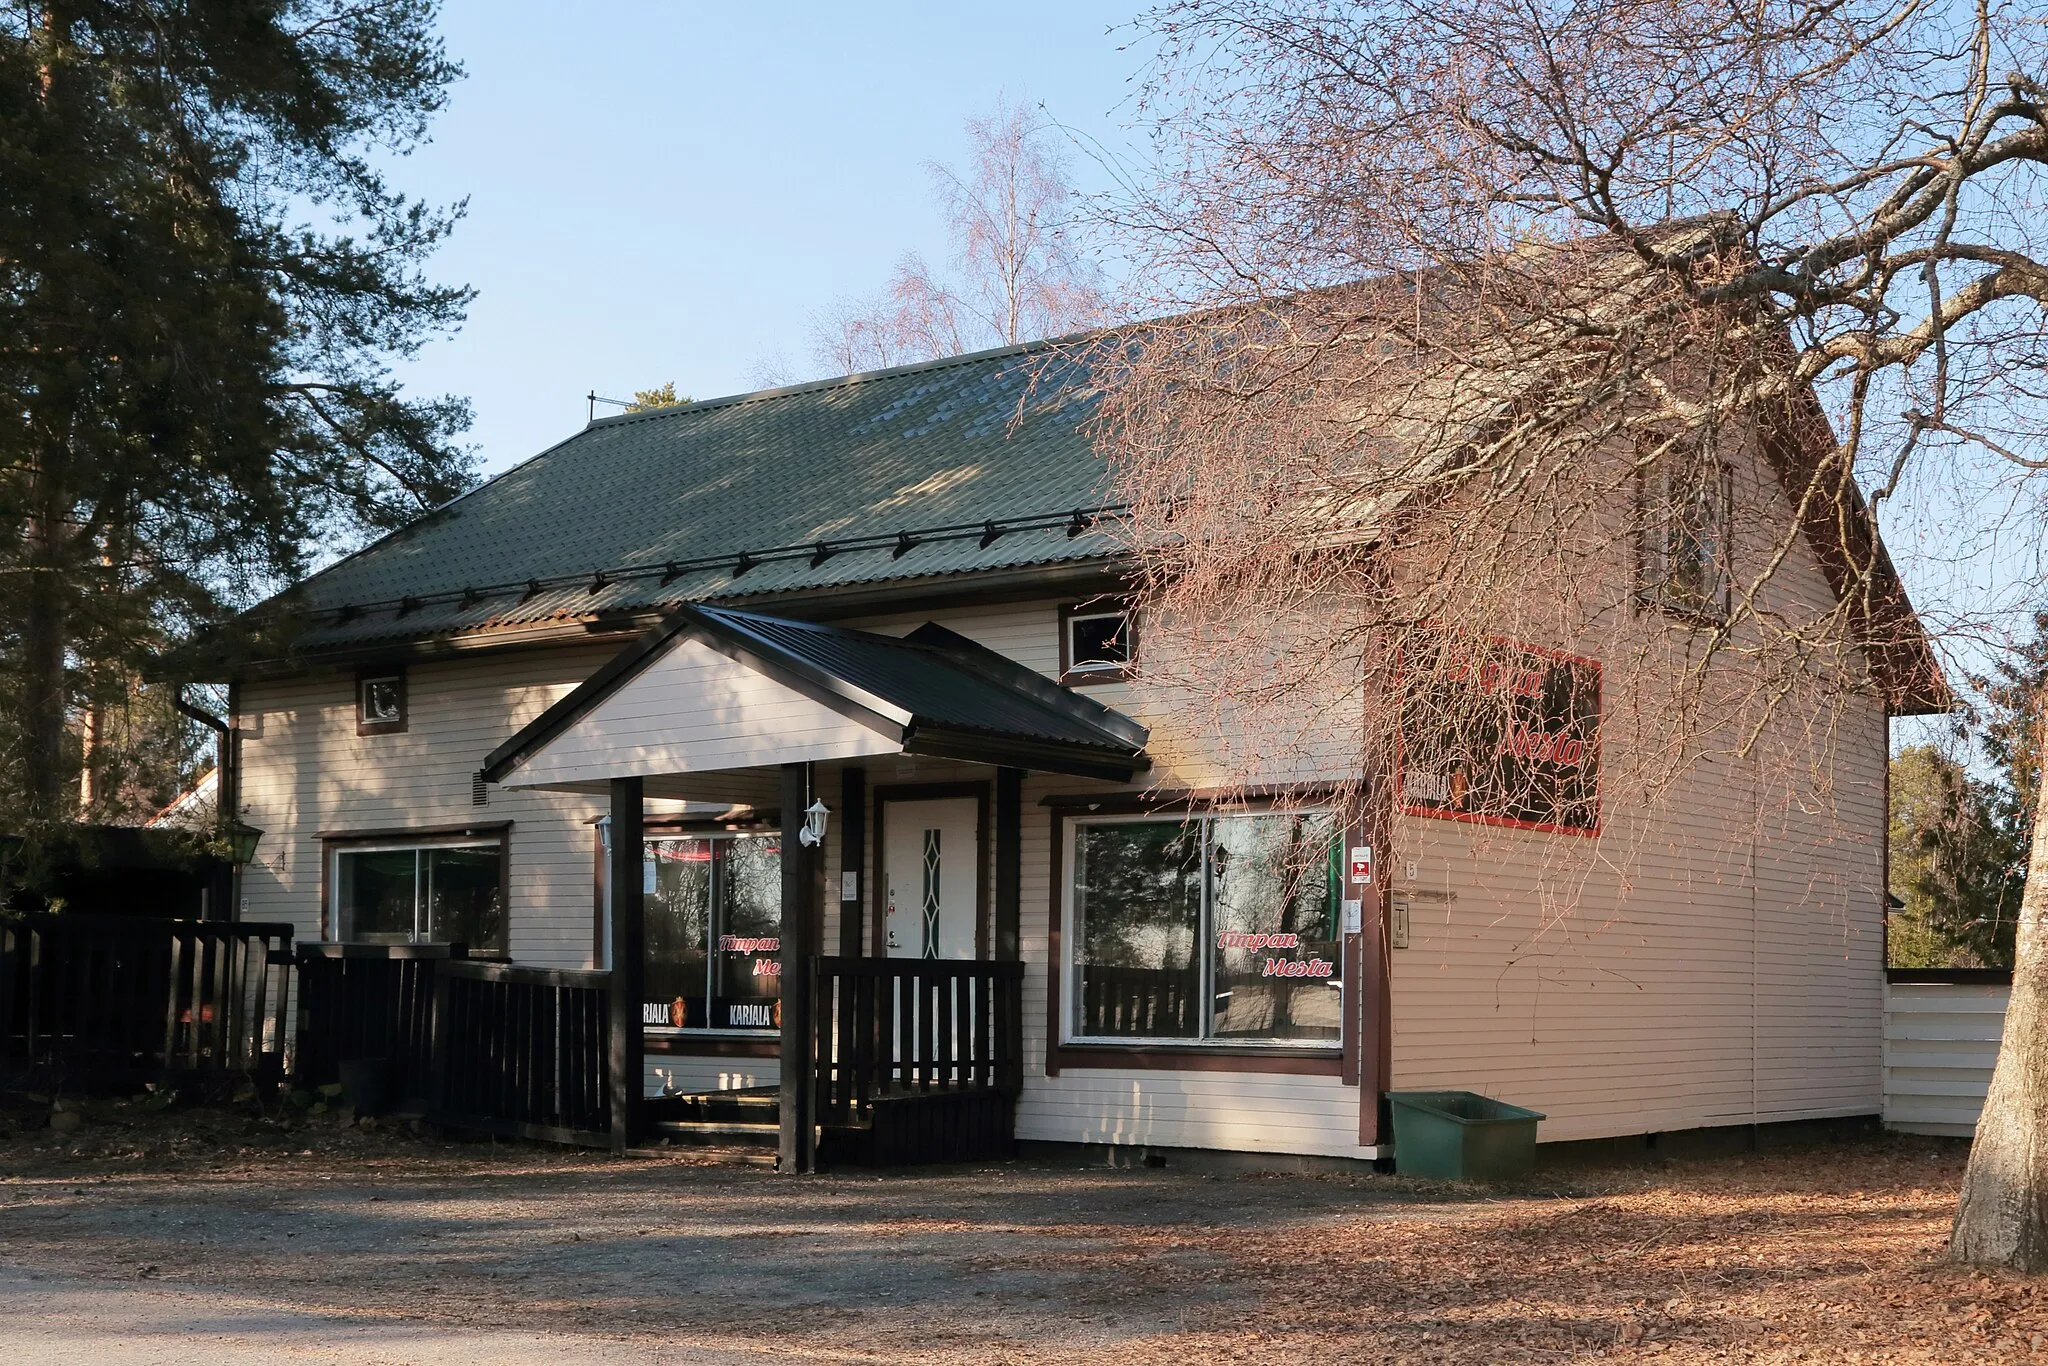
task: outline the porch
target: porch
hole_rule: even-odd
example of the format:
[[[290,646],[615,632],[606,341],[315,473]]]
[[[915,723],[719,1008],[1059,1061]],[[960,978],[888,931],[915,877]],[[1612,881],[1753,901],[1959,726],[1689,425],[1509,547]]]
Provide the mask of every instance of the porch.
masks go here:
[[[780,1087],[741,1088],[619,1101],[612,1073],[611,973],[527,968],[469,959],[462,947],[315,944],[298,952],[299,1021],[294,1073],[301,1088],[334,1083],[353,1060],[377,1060],[371,1108],[409,1114],[449,1128],[504,1137],[621,1149],[660,1140],[779,1151],[785,1095]],[[794,1075],[810,1079],[805,1092],[814,1159],[830,1165],[893,1165],[1006,1155],[1021,1072],[1021,963],[815,956],[810,963],[810,1031],[798,1044]]]
[[[688,608],[543,714],[485,761],[485,782],[607,796],[604,935],[606,1131],[616,1148],[654,1137],[764,1141],[772,1133],[783,1170],[809,1170],[821,1160],[883,1163],[977,1157],[1009,1150],[1022,1075],[1021,786],[1030,771],[1123,785],[1145,769],[1145,727],[974,642],[930,623],[903,638],[710,608]],[[716,1087],[646,1098],[649,1031],[669,1056],[776,1058],[772,1091],[736,1068]],[[947,781],[868,786],[869,764],[938,767]],[[837,953],[824,953],[829,871],[832,884]],[[698,946],[674,961],[666,946],[681,936]],[[676,985],[675,972],[702,973],[703,988]]]

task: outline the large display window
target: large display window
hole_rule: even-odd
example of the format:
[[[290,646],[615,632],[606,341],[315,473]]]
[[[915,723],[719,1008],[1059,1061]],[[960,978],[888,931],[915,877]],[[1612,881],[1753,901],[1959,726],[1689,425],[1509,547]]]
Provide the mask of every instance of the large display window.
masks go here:
[[[1072,1042],[1145,1042],[1341,1047],[1342,1030],[1340,832],[1334,813],[1324,811],[1217,816],[1080,818],[1069,823],[1066,1036]]]
[[[730,834],[709,837],[649,838],[644,841],[645,1025],[691,1031],[774,1033],[780,1026],[780,957],[781,863],[779,835]]]

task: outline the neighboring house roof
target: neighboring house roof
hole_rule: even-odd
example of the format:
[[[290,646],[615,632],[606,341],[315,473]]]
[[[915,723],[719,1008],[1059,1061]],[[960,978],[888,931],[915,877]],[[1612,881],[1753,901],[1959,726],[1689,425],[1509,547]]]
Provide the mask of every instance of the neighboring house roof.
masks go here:
[[[853,585],[1105,560],[1118,548],[1101,527],[1116,511],[1102,507],[1106,470],[1085,431],[1096,397],[1073,366],[1050,343],[1003,349],[833,380],[599,419],[574,436],[256,608],[249,622],[286,622],[292,651],[313,652],[648,613],[692,601],[762,598]]]
[[[628,649],[488,756],[479,775],[487,782],[504,782],[561,736],[686,641],[700,642],[737,663],[879,734],[905,754],[956,759],[1126,781],[1149,765],[1143,754],[1149,731],[1142,724],[933,622],[902,638],[719,608],[684,606],[659,630]],[[635,714],[616,719],[610,733],[621,753],[637,753],[636,744],[619,739],[645,717]]]
[[[144,829],[161,827],[197,830],[210,830],[216,819],[219,778],[218,768],[208,772],[143,823]]]

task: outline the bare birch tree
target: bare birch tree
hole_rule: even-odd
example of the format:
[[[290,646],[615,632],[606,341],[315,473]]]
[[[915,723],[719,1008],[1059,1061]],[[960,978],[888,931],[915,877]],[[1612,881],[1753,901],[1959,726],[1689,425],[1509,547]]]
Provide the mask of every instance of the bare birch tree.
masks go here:
[[[1060,149],[1040,115],[1020,104],[1003,101],[991,114],[967,120],[973,159],[966,174],[935,162],[926,166],[955,251],[951,276],[935,271],[915,252],[902,257],[885,292],[872,298],[842,300],[813,319],[814,353],[820,361],[848,373],[1071,333],[1101,320],[1102,298],[1096,274],[1077,241],[1077,202]]]
[[[1333,683],[1363,682],[1367,773],[1384,773],[1417,737],[1451,737],[1421,800],[1569,803],[1558,764],[1511,764],[1477,780],[1531,789],[1473,793],[1457,752],[1564,742],[1517,735],[1512,692],[1550,686],[1501,635],[1573,648],[1604,662],[1604,726],[1622,761],[1601,775],[1605,810],[1643,810],[1700,764],[1748,774],[1759,819],[1799,820],[1831,801],[1828,755],[1859,717],[1947,705],[1919,620],[1951,640],[1989,631],[2037,590],[2048,416],[2043,406],[2048,59],[2038,12],[1993,0],[1768,0],[1742,7],[1689,0],[1183,0],[1148,17],[1161,54],[1146,95],[1163,174],[1115,210],[1117,225],[1149,245],[1150,308],[1174,320],[1113,335],[1091,357],[1109,392],[1103,425],[1142,569],[1149,666],[1240,740],[1219,778],[1245,786],[1271,781],[1326,726]],[[2048,1270],[2048,822],[2036,820],[2007,1033],[1955,1221],[1953,1256],[1969,1262]],[[1985,593],[1915,617],[1873,527],[1927,544]],[[1798,575],[1810,549],[1829,581],[1818,595]],[[1579,863],[1615,855],[1580,841]]]

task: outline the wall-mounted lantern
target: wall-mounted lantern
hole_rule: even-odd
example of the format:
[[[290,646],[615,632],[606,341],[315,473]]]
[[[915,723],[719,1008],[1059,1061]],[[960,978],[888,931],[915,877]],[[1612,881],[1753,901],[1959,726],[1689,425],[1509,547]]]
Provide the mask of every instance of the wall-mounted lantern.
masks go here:
[[[219,835],[227,847],[230,862],[237,868],[244,867],[254,859],[256,851],[264,831],[237,818],[222,825]]]

